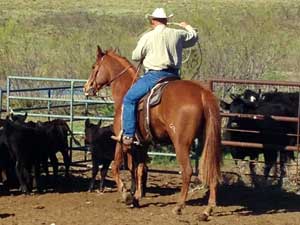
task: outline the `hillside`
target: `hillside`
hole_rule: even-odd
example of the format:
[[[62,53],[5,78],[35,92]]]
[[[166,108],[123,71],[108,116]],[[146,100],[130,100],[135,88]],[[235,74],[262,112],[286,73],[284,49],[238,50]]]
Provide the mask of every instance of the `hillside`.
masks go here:
[[[175,14],[173,21],[187,21],[198,29],[201,40],[201,55],[199,48],[193,48],[190,54],[189,61],[183,67],[184,78],[206,79],[210,77],[250,79],[287,79],[300,80],[300,41],[299,37],[300,27],[300,1],[296,0],[289,1],[261,0],[256,1],[232,0],[225,1],[193,0],[158,0],[153,1],[135,0],[88,0],[66,1],[54,0],[50,1],[42,0],[12,0],[8,1],[0,0],[0,75],[2,83],[8,75],[86,78],[95,57],[96,47],[99,43],[103,49],[118,48],[124,56],[129,57],[141,33],[148,29],[145,13],[151,13],[154,8],[164,6],[167,11]]]

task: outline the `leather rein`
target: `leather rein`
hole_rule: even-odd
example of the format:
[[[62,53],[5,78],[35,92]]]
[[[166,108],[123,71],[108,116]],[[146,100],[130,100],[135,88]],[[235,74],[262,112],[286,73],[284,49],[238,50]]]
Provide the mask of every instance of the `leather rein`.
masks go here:
[[[113,82],[119,78],[123,75],[124,75],[127,70],[133,67],[134,66],[130,64],[121,71],[116,75],[106,84],[104,85],[106,86],[110,86],[112,82]],[[142,61],[141,61],[138,66],[137,69],[135,76],[135,80],[134,78],[133,81],[134,83],[137,78],[138,74],[142,64]],[[105,56],[105,54],[101,59],[100,66],[99,64],[99,69],[97,70],[99,70],[103,63]],[[96,79],[96,76],[93,78]]]

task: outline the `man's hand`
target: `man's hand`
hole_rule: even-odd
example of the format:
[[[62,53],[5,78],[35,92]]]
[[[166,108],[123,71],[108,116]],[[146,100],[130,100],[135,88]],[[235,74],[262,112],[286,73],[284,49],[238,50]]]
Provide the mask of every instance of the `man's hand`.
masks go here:
[[[183,22],[179,23],[179,26],[185,28],[190,24],[187,24],[186,22]]]

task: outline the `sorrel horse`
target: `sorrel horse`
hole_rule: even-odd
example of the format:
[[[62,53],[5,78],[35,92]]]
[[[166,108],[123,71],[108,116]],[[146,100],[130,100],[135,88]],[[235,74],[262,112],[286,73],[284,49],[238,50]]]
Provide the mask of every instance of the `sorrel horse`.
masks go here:
[[[164,91],[160,104],[151,108],[150,113],[151,128],[153,136],[157,142],[171,141],[174,146],[178,163],[179,163],[182,174],[182,187],[178,202],[173,212],[180,215],[182,210],[185,205],[192,173],[192,169],[189,155],[191,146],[195,138],[203,136],[204,146],[202,153],[200,167],[200,178],[204,184],[209,185],[209,196],[208,205],[198,219],[206,220],[216,205],[217,187],[220,177],[220,168],[221,156],[220,143],[221,139],[220,130],[220,117],[218,101],[211,91],[205,88],[196,82],[184,80],[176,80],[169,83]],[[98,45],[97,57],[88,80],[84,86],[84,91],[86,95],[95,95],[99,90],[105,86],[110,86],[114,103],[115,116],[113,125],[115,134],[120,134],[121,122],[122,103],[123,97],[136,79],[137,69],[125,58],[118,55],[112,50],[103,52]],[[115,159],[115,163],[112,169],[119,191],[123,189],[124,185],[120,177],[119,166],[122,160],[122,144],[118,143],[116,147]],[[147,134],[143,126],[143,117],[142,113],[138,113],[138,125],[142,135],[143,136]],[[143,161],[137,167],[137,176],[143,169]],[[133,196],[140,199],[140,193]],[[137,177],[138,182],[140,177]]]

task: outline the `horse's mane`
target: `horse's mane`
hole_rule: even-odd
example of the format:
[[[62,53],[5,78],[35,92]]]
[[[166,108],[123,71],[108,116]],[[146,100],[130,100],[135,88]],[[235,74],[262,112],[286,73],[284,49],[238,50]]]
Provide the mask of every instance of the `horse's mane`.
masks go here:
[[[107,50],[105,54],[109,55],[110,56],[119,60],[119,62],[123,65],[127,65],[125,66],[129,65],[133,65],[126,57],[116,54],[116,52],[115,51],[110,49],[111,50]]]

